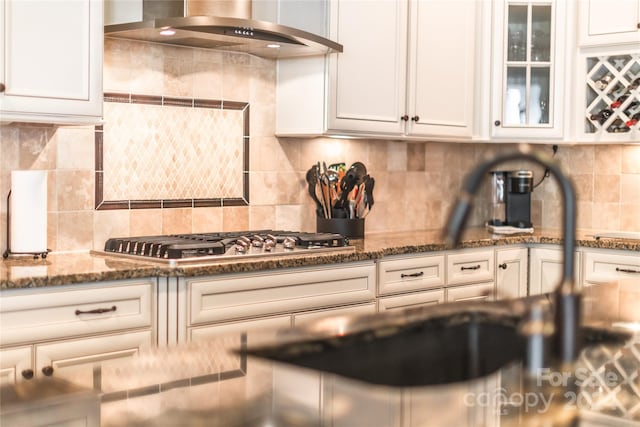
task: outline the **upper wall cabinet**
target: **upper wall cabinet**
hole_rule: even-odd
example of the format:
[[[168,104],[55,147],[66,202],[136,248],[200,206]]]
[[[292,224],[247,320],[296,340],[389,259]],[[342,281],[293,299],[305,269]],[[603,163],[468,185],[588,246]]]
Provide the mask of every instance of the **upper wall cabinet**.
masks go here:
[[[491,137],[524,140],[549,139],[561,139],[564,135],[565,90],[564,86],[566,66],[565,60],[566,28],[565,1],[544,0],[528,1],[501,1],[493,1],[493,45],[492,80]]]
[[[580,24],[579,29],[579,44],[584,47],[628,44],[640,45],[640,0],[580,0],[579,5]]]
[[[328,13],[329,37],[344,45],[344,52],[323,58],[279,60],[278,72],[276,133],[281,136],[312,135],[346,135],[397,137],[408,139],[432,137],[467,139],[471,138],[473,121],[473,87],[475,52],[475,3],[462,0],[410,0],[384,1],[339,0],[330,2]]]
[[[99,123],[102,114],[103,2],[96,0],[36,0],[32,1],[16,0],[0,0],[0,89],[0,122],[18,121],[68,124]]]

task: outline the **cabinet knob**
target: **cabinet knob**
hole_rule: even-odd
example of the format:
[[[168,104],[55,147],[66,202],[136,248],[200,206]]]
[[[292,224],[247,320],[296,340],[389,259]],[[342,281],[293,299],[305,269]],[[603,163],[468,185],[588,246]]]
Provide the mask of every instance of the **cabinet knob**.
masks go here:
[[[419,121],[419,116],[415,115],[417,116],[413,116],[411,119],[412,121],[417,122]]]
[[[500,120],[496,120],[495,122],[494,120],[494,124],[496,127],[501,125],[501,121]]]
[[[505,270],[506,270],[508,266],[507,265],[506,263],[501,263],[503,264],[498,265],[499,268]]]
[[[637,23],[637,29],[640,29],[640,23]]]
[[[34,376],[34,371],[31,369],[26,369],[22,371],[21,374],[23,378],[28,380],[33,378]]]
[[[46,376],[52,376],[54,371],[53,367],[51,366],[46,366],[42,368],[42,373]]]
[[[4,83],[0,83],[0,93],[4,93],[6,88],[5,84]]]
[[[405,114],[406,115],[401,116],[401,121],[407,121],[409,120],[409,116]]]

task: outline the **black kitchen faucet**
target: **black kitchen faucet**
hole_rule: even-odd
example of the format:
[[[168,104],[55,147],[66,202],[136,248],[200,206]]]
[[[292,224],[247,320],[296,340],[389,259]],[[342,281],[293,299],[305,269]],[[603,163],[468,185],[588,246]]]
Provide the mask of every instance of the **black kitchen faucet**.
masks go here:
[[[472,205],[472,199],[489,171],[503,162],[515,160],[528,160],[539,164],[547,168],[557,179],[564,199],[563,216],[563,272],[562,279],[554,291],[552,301],[554,308],[554,343],[551,349],[552,355],[557,363],[568,364],[575,362],[581,349],[580,336],[581,298],[575,287],[574,266],[574,255],[576,231],[576,203],[574,186],[572,182],[562,171],[559,163],[544,154],[533,150],[531,146],[522,143],[515,151],[499,155],[481,163],[465,177],[463,187],[451,212],[444,236],[446,245],[453,248],[458,244]]]

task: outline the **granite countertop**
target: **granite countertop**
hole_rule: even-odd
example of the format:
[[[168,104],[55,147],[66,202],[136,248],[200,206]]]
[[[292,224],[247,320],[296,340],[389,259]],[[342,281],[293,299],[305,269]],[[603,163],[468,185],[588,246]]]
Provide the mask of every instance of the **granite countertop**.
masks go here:
[[[383,256],[441,251],[446,249],[439,230],[429,230],[416,232],[368,233],[365,239],[352,239],[350,243],[354,247],[354,251],[342,251],[334,253],[319,253],[308,255],[293,255],[209,262],[200,264],[171,266],[158,262],[132,260],[125,258],[86,252],[50,253],[47,258],[35,260],[31,257],[11,258],[0,263],[0,290],[61,285],[86,282],[104,281],[159,276],[200,276],[331,264],[379,259]],[[562,244],[561,230],[555,229],[536,230],[533,234],[502,236],[492,235],[483,228],[472,228],[465,231],[459,248],[470,248],[520,244]],[[576,244],[581,247],[640,251],[640,241],[615,239],[595,239],[592,234],[578,232]]]

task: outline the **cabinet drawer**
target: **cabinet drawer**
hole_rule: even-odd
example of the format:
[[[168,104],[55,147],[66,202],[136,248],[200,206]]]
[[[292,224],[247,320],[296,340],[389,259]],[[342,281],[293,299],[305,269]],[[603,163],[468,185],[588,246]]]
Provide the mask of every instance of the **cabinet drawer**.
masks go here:
[[[493,283],[482,283],[484,284],[479,284],[449,288],[446,291],[446,301],[451,302],[477,300],[493,300],[495,287]]]
[[[0,294],[0,340],[2,346],[37,341],[151,326],[153,314],[152,302],[154,293],[155,279],[145,279],[117,282],[67,286],[54,289],[35,289],[7,291]],[[91,313],[90,311],[104,311]]]
[[[434,256],[426,256],[396,259],[383,260],[379,262],[379,295],[386,295],[401,292],[415,290],[421,290],[443,286],[445,283],[445,276],[444,271],[445,259],[444,255],[438,255]]]
[[[186,280],[189,304],[189,326],[202,323],[244,318],[323,307],[371,301],[375,299],[375,265],[371,263],[351,265],[329,266],[322,268],[285,270],[281,272],[225,275],[205,278],[191,278]]]
[[[606,283],[618,280],[624,278],[637,278],[640,282],[640,254],[627,254],[584,251],[584,279],[585,283]]]
[[[431,305],[444,303],[445,297],[445,293],[444,289],[438,289],[436,290],[431,290],[424,292],[420,292],[402,295],[384,297],[379,299],[379,312],[383,311],[403,309]]]
[[[450,254],[447,255],[447,284],[462,284],[489,281],[494,281],[494,250],[483,250],[481,251],[468,251]]]
[[[376,313],[376,307],[375,303],[368,303],[370,304],[320,310],[304,313],[294,315],[294,325],[297,326],[317,321],[326,318],[333,318],[322,325],[325,327],[332,326],[337,333],[340,329],[341,325],[344,325],[344,320],[342,316],[363,315],[372,314]]]

